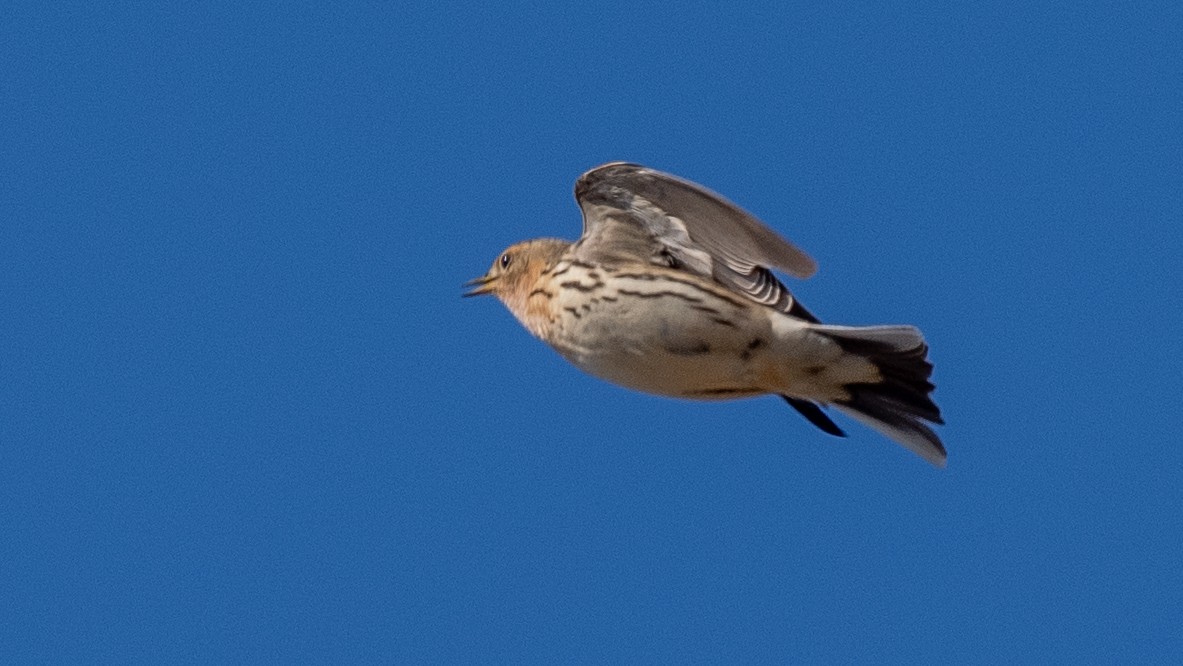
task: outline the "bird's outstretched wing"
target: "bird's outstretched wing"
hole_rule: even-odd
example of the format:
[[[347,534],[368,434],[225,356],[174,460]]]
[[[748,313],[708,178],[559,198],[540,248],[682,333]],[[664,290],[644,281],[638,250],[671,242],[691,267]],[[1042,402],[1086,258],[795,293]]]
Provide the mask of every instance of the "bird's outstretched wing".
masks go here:
[[[715,281],[748,298],[810,321],[817,320],[793,299],[788,289],[769,270],[774,268],[803,279],[817,271],[815,261],[746,211],[710,190],[681,178],[636,164],[618,162],[599,166],[582,175],[575,184],[575,197],[583,212],[583,236],[574,248],[575,255],[582,260],[606,264],[644,262],[680,269]]]

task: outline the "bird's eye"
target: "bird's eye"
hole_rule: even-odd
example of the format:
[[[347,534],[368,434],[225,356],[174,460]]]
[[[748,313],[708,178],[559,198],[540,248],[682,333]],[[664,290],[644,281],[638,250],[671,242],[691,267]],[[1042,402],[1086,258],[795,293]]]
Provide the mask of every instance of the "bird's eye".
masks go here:
[[[511,262],[511,256],[508,254],[504,254],[500,257],[499,262],[500,266],[503,270],[508,268]]]

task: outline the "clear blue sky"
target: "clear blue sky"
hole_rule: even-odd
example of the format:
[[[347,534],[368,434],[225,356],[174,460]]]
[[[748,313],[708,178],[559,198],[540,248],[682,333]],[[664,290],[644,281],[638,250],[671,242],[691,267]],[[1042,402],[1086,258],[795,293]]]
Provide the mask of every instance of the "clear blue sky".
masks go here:
[[[0,660],[232,663],[918,661],[1133,661],[1183,659],[1183,449],[1179,437],[1183,190],[1183,13],[1178,3],[876,3],[845,0],[802,8],[780,3],[421,3],[9,5],[0,15],[0,609]],[[460,283],[482,273],[505,245],[531,236],[577,236],[581,223],[570,190],[580,172],[608,160],[633,160],[699,181],[746,206],[818,259],[817,276],[788,284],[819,317],[839,324],[914,323],[929,336],[950,464],[942,472],[849,420],[849,440],[828,439],[775,398],[702,405],[636,394],[583,375],[521,329],[495,300],[460,299]]]

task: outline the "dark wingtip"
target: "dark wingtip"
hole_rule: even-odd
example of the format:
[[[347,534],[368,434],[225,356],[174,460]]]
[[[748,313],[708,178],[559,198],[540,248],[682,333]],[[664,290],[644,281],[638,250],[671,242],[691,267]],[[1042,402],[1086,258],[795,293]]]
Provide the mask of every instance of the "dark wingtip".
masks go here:
[[[786,402],[795,409],[811,423],[825,433],[839,437],[846,437],[846,433],[840,428],[822,411],[818,405],[812,402],[782,395]]]

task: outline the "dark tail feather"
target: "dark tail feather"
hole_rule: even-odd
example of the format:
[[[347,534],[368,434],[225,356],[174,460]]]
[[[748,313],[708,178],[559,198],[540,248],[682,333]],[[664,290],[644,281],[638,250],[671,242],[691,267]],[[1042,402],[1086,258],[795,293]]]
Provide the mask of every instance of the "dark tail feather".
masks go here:
[[[923,457],[934,465],[944,467],[948,455],[939,437],[924,423],[944,424],[939,409],[930,397],[934,387],[930,380],[933,367],[927,358],[928,348],[919,330],[909,326],[848,327],[834,326],[819,326],[815,329],[829,336],[846,352],[867,358],[879,368],[882,379],[876,383],[858,383],[845,386],[851,398],[834,403],[837,409],[884,434]]]
[[[782,395],[783,398],[795,409],[816,427],[825,432],[831,435],[842,437],[846,436],[845,432],[838,427],[820,408],[817,404],[809,401]]]

